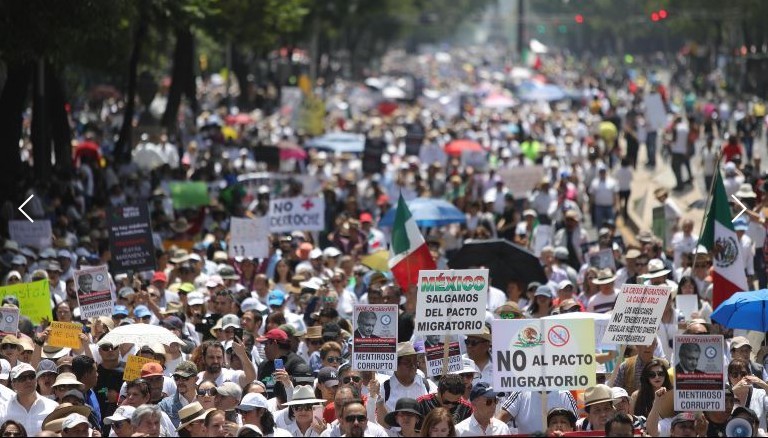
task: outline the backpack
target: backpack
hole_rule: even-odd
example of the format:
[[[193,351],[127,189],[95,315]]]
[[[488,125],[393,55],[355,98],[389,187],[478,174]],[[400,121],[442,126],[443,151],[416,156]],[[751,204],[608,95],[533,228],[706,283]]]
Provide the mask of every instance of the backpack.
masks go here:
[[[383,385],[384,391],[384,399],[385,403],[389,399],[391,391],[391,386],[390,382],[391,378],[387,380],[386,380]],[[422,382],[424,386],[427,393],[429,393],[429,387],[428,380],[426,377],[422,377]]]

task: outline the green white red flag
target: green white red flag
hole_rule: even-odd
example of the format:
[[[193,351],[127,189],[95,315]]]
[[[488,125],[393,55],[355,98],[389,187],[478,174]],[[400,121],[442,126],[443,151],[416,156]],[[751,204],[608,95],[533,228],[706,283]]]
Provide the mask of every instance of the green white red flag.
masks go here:
[[[437,268],[427,245],[416,223],[401,194],[398,200],[397,208],[392,233],[392,248],[393,256],[389,261],[389,267],[396,281],[404,291],[418,283],[418,270],[433,270]]]

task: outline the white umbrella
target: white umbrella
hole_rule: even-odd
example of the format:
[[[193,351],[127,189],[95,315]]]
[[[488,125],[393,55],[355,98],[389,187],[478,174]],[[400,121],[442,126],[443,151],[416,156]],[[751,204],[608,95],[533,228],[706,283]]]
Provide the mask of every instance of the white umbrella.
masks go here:
[[[396,86],[388,86],[382,89],[382,96],[388,99],[405,99],[407,96],[406,92],[400,88]]]
[[[165,164],[165,160],[163,159],[162,155],[155,147],[146,146],[134,151],[132,159],[135,164],[142,170],[146,171],[150,171]]]
[[[160,343],[164,345],[171,345],[172,343],[185,344],[177,336],[167,329],[156,325],[136,323],[117,327],[102,338],[99,344],[106,343],[110,343],[114,345],[126,344],[145,345],[152,343]]]

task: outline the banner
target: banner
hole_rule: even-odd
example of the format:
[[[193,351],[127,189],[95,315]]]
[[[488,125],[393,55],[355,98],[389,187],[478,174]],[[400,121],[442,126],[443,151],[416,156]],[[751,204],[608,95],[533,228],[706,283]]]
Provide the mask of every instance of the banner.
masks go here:
[[[79,349],[81,346],[80,334],[82,333],[82,325],[77,323],[68,322],[52,321],[50,326],[51,328],[50,334],[47,340],[47,345],[54,347],[66,347],[74,349]]]
[[[396,370],[397,364],[398,314],[398,308],[397,304],[365,305],[355,304],[354,309],[354,323],[352,369],[360,371],[383,371],[392,373]]]
[[[106,265],[92,267],[86,267],[80,270],[74,272],[74,278],[77,289],[77,298],[81,314],[81,319],[85,321],[91,318],[102,316],[111,316],[115,300],[114,286],[110,281],[108,270]]]
[[[725,407],[725,386],[726,380],[723,350],[724,340],[723,335],[676,335],[674,339],[675,354],[674,409],[681,411],[723,411]]]
[[[429,335],[463,334],[463,335],[480,334],[484,332],[485,315],[489,284],[489,271],[485,269],[466,269],[462,270],[425,270],[419,271],[416,314],[416,334]]]
[[[650,345],[656,337],[662,314],[672,289],[666,286],[650,286],[630,284],[624,284],[617,298],[608,327],[603,338],[603,343],[610,344],[641,345]]]
[[[596,371],[594,327],[594,320],[585,319],[508,320],[495,319],[492,323],[492,338],[493,388],[498,391],[540,391],[582,389],[596,385]]]
[[[43,319],[52,320],[52,307],[49,286],[49,282],[47,279],[29,283],[22,283],[0,287],[0,300],[7,296],[15,296],[19,301],[20,309],[20,313],[26,316],[35,324],[40,324]]]
[[[443,342],[430,346],[425,346],[427,367],[427,377],[441,376],[443,373],[443,366],[445,355],[445,346]],[[460,372],[463,368],[462,356],[459,342],[449,341],[448,364],[448,373],[455,373]]]
[[[134,272],[156,269],[155,252],[148,208],[147,204],[138,204],[136,205],[110,208],[108,212],[108,225],[111,256],[110,266],[113,273]]]
[[[270,208],[269,212],[270,224],[270,232],[315,231],[322,231],[325,227],[325,205],[323,197],[297,197],[293,198],[284,198],[270,199]]]
[[[19,317],[19,309],[12,307],[4,307],[0,307],[0,334],[5,335],[11,334],[16,335],[18,331]]]
[[[141,368],[147,363],[155,362],[156,363],[160,363],[156,360],[139,356],[131,355],[127,359],[123,375],[123,380],[129,382],[136,379],[141,377]]]
[[[230,257],[263,258],[269,257],[270,244],[269,241],[269,219],[264,217],[252,218],[254,219],[232,217],[230,224],[230,241],[228,249]]]
[[[33,223],[26,220],[13,220],[9,221],[9,232],[10,238],[21,246],[28,246],[40,249],[47,248],[52,246],[52,234],[51,221],[39,219]]]
[[[202,206],[207,206],[210,202],[208,192],[208,188],[205,182],[170,182],[169,186],[174,209],[179,209],[194,208]]]

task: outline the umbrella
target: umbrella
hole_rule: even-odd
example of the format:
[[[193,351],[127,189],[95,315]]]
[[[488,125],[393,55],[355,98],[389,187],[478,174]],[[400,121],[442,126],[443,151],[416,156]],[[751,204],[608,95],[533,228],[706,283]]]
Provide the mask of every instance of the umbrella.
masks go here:
[[[281,160],[286,160],[293,159],[302,160],[307,157],[307,152],[294,142],[284,140],[277,143],[277,147],[279,150]]]
[[[226,124],[231,125],[247,125],[253,122],[253,118],[249,114],[245,113],[240,113],[226,116],[225,120]]]
[[[444,149],[446,154],[457,157],[461,155],[463,151],[480,152],[485,152],[485,149],[478,143],[474,141],[470,140],[462,139],[464,140],[454,140],[450,142],[446,145]]]
[[[737,329],[753,330],[763,332],[768,331],[768,289],[761,289],[763,290],[739,292],[734,294],[726,300],[722,302],[712,314],[711,319],[728,328]]]
[[[145,345],[157,342],[167,345],[174,343],[185,344],[177,336],[167,329],[159,326],[148,324],[130,324],[128,325],[120,326],[111,331],[100,340],[100,343],[112,343],[113,345],[126,344]]]
[[[379,250],[373,253],[362,257],[360,263],[369,268],[377,271],[384,272],[389,271],[389,267],[388,263],[390,256],[390,252],[387,250]]]
[[[549,102],[565,99],[568,95],[559,86],[550,84],[541,84],[531,81],[521,84],[519,96],[522,100],[530,102],[542,101]]]
[[[362,153],[365,146],[365,135],[346,132],[335,132],[311,139],[305,144],[305,148],[312,148],[325,150],[338,153]]]
[[[99,160],[101,157],[101,152],[100,148],[98,144],[91,140],[84,140],[83,142],[79,143],[75,149],[74,154],[76,159],[81,159],[86,156],[88,156],[95,160]]]
[[[466,217],[458,208],[446,200],[433,198],[417,198],[407,202],[407,204],[412,216],[419,227],[428,227],[441,226],[456,223],[462,223],[466,222]],[[395,208],[389,210],[379,222],[379,226],[388,227],[393,227],[396,210]]]
[[[387,86],[382,91],[382,96],[387,99],[394,99],[398,100],[407,98],[407,93],[403,90],[395,86]]]
[[[506,292],[508,281],[517,280],[527,284],[533,281],[537,281],[543,284],[549,281],[538,258],[530,251],[505,239],[490,239],[488,240],[468,240],[448,262],[450,268],[455,269],[468,268],[482,266],[489,269],[492,286]]]
[[[483,100],[482,105],[484,107],[494,109],[505,109],[513,107],[515,104],[514,100],[510,97],[503,93],[493,93]]]
[[[153,145],[145,145],[133,153],[132,161],[141,169],[145,171],[150,171],[165,164],[165,162],[159,151],[155,149]]]

